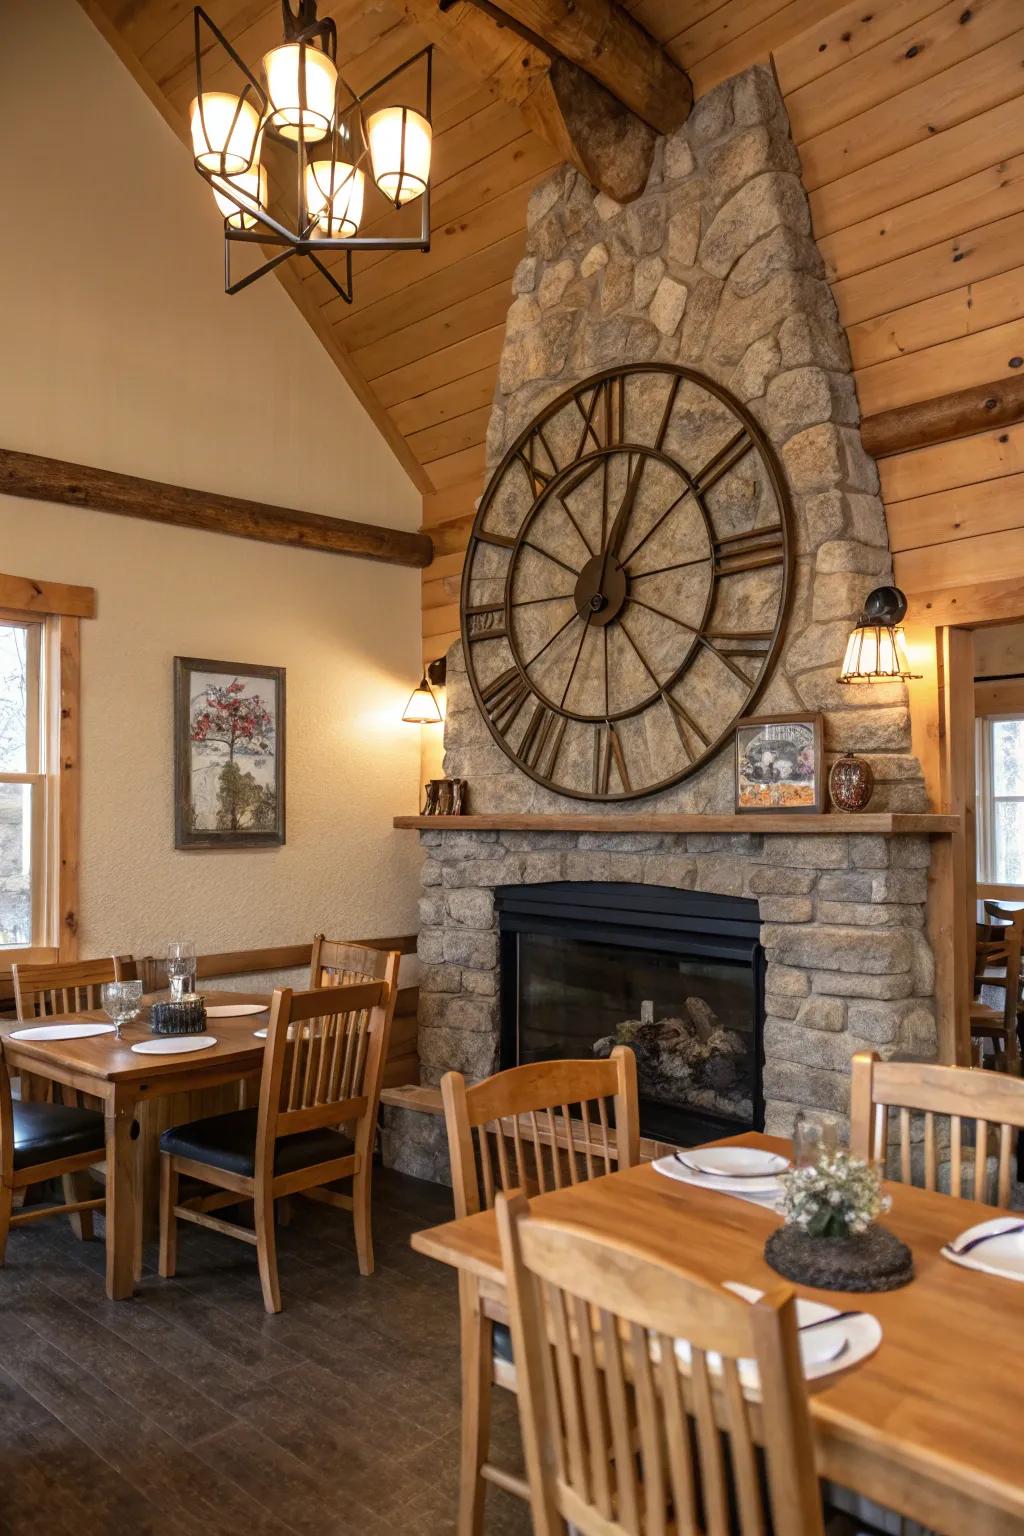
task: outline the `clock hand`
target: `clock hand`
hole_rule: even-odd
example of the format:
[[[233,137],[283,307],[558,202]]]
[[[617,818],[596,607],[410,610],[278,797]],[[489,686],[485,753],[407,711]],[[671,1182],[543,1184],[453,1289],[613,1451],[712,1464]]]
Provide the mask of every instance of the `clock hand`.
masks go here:
[[[646,461],[646,455],[640,454],[637,463],[630,476],[626,491],[612,527],[605,550],[605,564],[602,570],[602,574],[609,558],[617,558],[629,519],[633,510]]]

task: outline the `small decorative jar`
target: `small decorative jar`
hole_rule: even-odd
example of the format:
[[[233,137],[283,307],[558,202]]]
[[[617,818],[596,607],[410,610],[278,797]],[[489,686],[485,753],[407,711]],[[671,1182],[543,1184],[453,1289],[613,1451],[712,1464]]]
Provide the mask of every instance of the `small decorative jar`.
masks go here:
[[[910,1282],[914,1275],[912,1252],[899,1238],[875,1222],[892,1206],[890,1197],[882,1193],[880,1170],[843,1151],[835,1151],[780,1177],[784,1190],[782,1209],[786,1223],[769,1237],[763,1255],[770,1266],[788,1279],[822,1289],[861,1292],[881,1292],[898,1288]]]
[[[874,788],[874,775],[869,763],[848,751],[833,763],[829,776],[829,793],[834,808],[846,812],[860,812],[868,807]]]
[[[185,993],[180,999],[154,1002],[150,1007],[150,1030],[158,1035],[204,1034],[208,1025],[204,998],[201,994]]]

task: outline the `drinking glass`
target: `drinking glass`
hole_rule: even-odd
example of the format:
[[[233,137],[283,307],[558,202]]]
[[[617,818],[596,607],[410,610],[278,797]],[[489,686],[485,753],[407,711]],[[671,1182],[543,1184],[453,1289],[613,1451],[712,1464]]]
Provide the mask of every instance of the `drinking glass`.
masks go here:
[[[171,992],[173,1000],[180,1000],[184,994],[194,992],[196,961],[195,942],[188,940],[168,941],[166,948],[166,968]]]
[[[122,1026],[136,1018],[140,1014],[143,985],[142,980],[128,980],[103,984],[101,991],[101,1001],[103,1009],[114,1024],[116,1037],[120,1039]]]
[[[828,1115],[800,1109],[794,1119],[793,1146],[794,1164],[797,1168],[816,1165],[824,1159],[833,1157],[838,1149],[839,1137],[836,1119]]]

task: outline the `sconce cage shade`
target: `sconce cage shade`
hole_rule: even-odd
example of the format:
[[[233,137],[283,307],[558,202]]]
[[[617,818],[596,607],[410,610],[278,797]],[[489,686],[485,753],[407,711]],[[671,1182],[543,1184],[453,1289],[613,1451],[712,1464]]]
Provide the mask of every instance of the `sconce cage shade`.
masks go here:
[[[222,178],[217,176],[213,177],[214,200],[229,227],[242,230],[252,229],[259,222],[254,213],[245,209],[265,209],[267,204],[268,181],[265,166],[259,166],[235,176]],[[240,201],[246,206],[244,210],[237,207]]]
[[[428,119],[414,109],[404,106],[390,106],[373,113],[367,121],[366,130],[374,181],[381,193],[398,207],[422,195],[428,187],[432,145],[432,128]]]
[[[907,652],[902,626],[862,622],[851,632],[838,681],[845,684],[861,682],[874,683],[911,680],[921,676],[912,672]]]
[[[407,723],[426,724],[435,724],[440,722],[442,717],[439,705],[425,673],[420,683],[411,695],[403,713],[402,720]]]
[[[308,215],[316,220],[317,227],[323,235],[332,238],[351,238],[356,234],[362,217],[365,185],[365,173],[344,160],[319,160],[307,165],[305,192]]]
[[[263,66],[271,108],[270,125],[285,139],[294,142],[315,143],[326,137],[334,125],[338,76],[336,65],[327,53],[303,41],[279,45],[263,56]]]
[[[245,94],[239,96],[224,92],[201,92],[191,101],[190,122],[194,161],[197,167],[224,177],[236,176],[250,170],[259,157],[261,134],[260,114]]]

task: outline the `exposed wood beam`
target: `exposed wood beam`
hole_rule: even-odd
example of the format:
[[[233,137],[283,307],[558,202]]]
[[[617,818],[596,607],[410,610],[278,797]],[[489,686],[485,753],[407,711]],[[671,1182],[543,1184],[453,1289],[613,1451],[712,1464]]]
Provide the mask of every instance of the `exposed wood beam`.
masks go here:
[[[371,388],[354,364],[348,352],[320,311],[303,292],[304,286],[292,262],[285,262],[274,273],[301,313],[417,489],[426,495],[436,488]],[[191,140],[186,121],[173,107],[97,0],[79,0],[80,6],[174,133],[191,150]],[[267,247],[264,252],[268,257],[276,253]]]
[[[461,0],[493,14],[495,9],[536,35],[556,53],[584,70],[648,125],[663,135],[675,131],[687,119],[694,93],[688,76],[669,56],[660,44],[614,0],[492,0]]]
[[[424,535],[346,519],[323,516],[132,476],[35,455],[0,449],[0,493],[112,513],[171,525],[322,552],[359,557],[414,568],[426,567],[434,557],[431,539]]]
[[[579,66],[560,58],[553,58],[506,27],[501,27],[471,4],[463,3],[444,14],[438,9],[437,0],[397,0],[405,12],[467,72],[485,82],[497,98],[516,104],[530,128],[548,141],[596,187],[618,202],[629,202],[643,191],[651,167],[656,137],[654,130]]]
[[[962,437],[996,427],[1012,425],[1024,419],[1024,377],[1016,376],[882,412],[865,418],[860,425],[864,447],[876,458]]]

